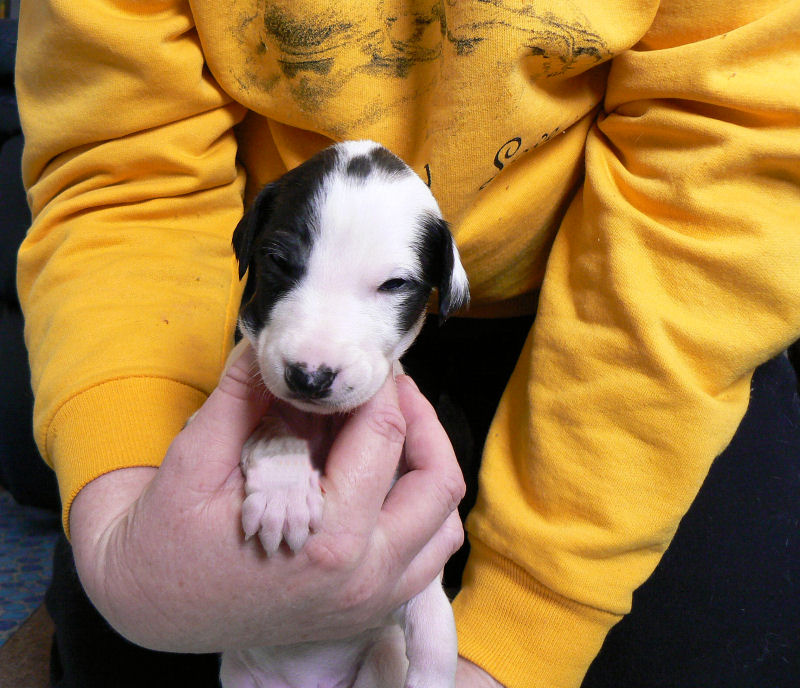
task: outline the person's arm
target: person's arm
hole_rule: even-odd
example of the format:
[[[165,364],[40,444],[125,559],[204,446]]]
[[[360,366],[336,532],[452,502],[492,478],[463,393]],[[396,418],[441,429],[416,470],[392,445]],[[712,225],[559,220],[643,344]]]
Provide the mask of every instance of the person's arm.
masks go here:
[[[257,540],[245,541],[239,524],[244,481],[239,466],[241,447],[274,400],[252,376],[255,359],[249,346],[185,429],[174,439],[160,468],[131,468],[102,475],[80,491],[71,511],[74,554],[81,581],[96,607],[121,634],[138,644],[165,651],[200,652],[339,637],[379,624],[387,614],[428,585],[464,538],[456,507],[465,490],[451,445],[432,408],[408,378],[389,379],[375,397],[348,417],[333,443],[322,482],[327,500],[322,524],[298,554],[281,551],[267,560]],[[404,442],[410,471],[398,480],[387,497]]]
[[[328,462],[323,526],[299,556],[265,561],[255,542],[245,542],[240,525],[242,482],[239,460],[242,444],[264,410],[264,392],[248,385],[252,358],[233,368],[213,394],[231,340],[240,293],[230,239],[242,211],[243,174],[237,167],[233,127],[244,114],[216,85],[206,66],[187,2],[43,1],[23,5],[17,82],[26,137],[24,174],[35,219],[19,257],[19,290],[25,313],[36,400],[36,434],[40,449],[57,471],[80,578],[95,604],[127,638],[156,649],[194,652],[329,635],[366,625],[432,581],[462,537],[455,509],[464,487],[450,446],[421,395],[401,381],[397,396],[391,379],[378,397],[345,425]],[[401,478],[383,503],[399,456],[406,422],[410,428],[422,423],[422,447],[409,453],[413,470]],[[201,404],[193,423],[180,430]]]
[[[19,254],[18,287],[25,318],[36,402],[34,424],[38,447],[58,475],[66,526],[73,498],[89,481],[110,470],[133,466],[158,466],[175,435],[216,384],[232,338],[239,292],[230,244],[232,232],[242,212],[243,173],[237,167],[234,127],[245,111],[220,90],[206,68],[187,2],[44,1],[22,3],[16,84],[26,142],[23,165],[34,221]]]
[[[632,593],[653,571],[700,487],[713,460],[729,442],[747,407],[752,370],[800,336],[800,99],[800,3],[664,2],[645,41],[613,61],[604,109],[587,141],[585,184],[564,218],[549,260],[536,322],[491,428],[482,467],[479,500],[467,524],[472,553],[455,606],[461,653],[508,686],[578,686],[609,630],[630,608]]]

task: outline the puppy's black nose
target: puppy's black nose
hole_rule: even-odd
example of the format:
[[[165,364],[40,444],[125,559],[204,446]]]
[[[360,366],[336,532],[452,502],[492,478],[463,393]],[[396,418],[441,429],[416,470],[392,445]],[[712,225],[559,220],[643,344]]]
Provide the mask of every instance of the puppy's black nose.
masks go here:
[[[322,366],[310,372],[304,364],[288,364],[284,371],[284,378],[289,389],[300,397],[308,399],[320,399],[326,397],[330,392],[331,386],[338,372],[326,366]]]

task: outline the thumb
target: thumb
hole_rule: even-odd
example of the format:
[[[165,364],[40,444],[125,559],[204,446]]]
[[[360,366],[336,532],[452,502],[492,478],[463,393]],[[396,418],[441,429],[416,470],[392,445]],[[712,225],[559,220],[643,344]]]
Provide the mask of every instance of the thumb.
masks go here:
[[[380,512],[381,506],[391,485],[401,455],[406,429],[406,424],[399,406],[395,379],[389,375],[380,390],[368,401],[352,413],[347,419],[335,439],[328,455],[325,474],[326,492],[336,494],[341,505],[346,509],[348,522],[359,525],[365,529],[371,529]]]
[[[199,468],[207,479],[216,466],[220,472],[219,479],[224,482],[232,468],[238,465],[243,444],[254,431],[275,399],[263,385],[253,350],[249,343],[244,340],[235,347],[229,358],[226,369],[217,387],[178,436],[170,449],[168,458],[178,459],[183,468],[193,471]]]

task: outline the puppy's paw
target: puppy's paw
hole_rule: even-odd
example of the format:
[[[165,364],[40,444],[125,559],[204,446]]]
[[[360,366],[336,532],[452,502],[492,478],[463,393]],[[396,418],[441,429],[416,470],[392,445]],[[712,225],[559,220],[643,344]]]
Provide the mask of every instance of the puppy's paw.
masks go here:
[[[267,554],[271,556],[277,551],[283,539],[295,553],[301,549],[311,533],[320,525],[324,500],[319,480],[319,472],[313,467],[307,441],[289,434],[288,428],[278,419],[270,419],[265,427],[260,428],[244,447],[242,458],[246,497],[242,506],[242,524],[246,539],[257,534]]]

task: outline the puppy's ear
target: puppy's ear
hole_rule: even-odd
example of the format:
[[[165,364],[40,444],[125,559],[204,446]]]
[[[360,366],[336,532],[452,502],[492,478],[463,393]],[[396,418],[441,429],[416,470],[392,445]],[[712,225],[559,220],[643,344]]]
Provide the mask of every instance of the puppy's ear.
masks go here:
[[[273,204],[278,192],[277,183],[272,183],[265,186],[259,193],[250,208],[243,216],[234,231],[232,241],[233,248],[239,265],[239,280],[243,278],[252,259],[255,242],[257,236],[267,223]]]
[[[436,247],[435,258],[438,262],[436,273],[438,277],[436,286],[438,291],[439,303],[439,322],[443,322],[453,313],[469,305],[469,289],[468,278],[460,260],[458,251],[447,222],[440,217],[431,215],[424,220],[425,231],[429,233],[429,238]]]

